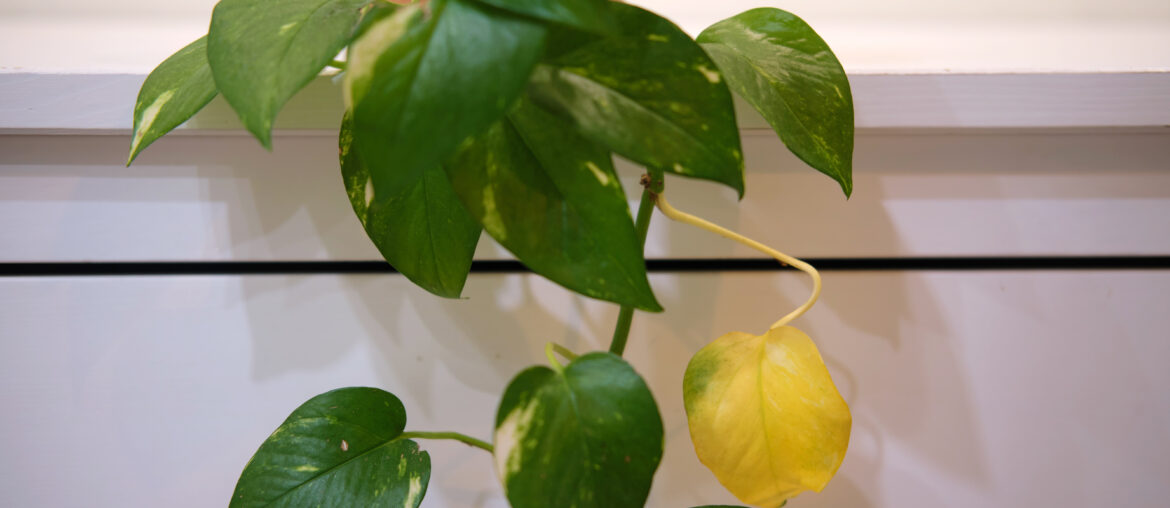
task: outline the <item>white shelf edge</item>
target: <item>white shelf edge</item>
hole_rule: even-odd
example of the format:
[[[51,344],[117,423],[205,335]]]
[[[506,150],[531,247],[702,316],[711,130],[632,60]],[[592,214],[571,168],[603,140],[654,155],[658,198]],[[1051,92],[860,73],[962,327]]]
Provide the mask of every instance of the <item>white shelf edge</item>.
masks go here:
[[[954,129],[1021,128],[1025,129],[1170,127],[1170,72],[1122,72],[1118,73],[860,74],[850,75],[855,102],[856,124],[859,129]],[[119,134],[129,132],[134,101],[145,74],[76,74],[0,73],[0,134]],[[316,135],[335,131],[342,109],[339,90],[330,77],[322,76],[287,104],[276,124],[282,134]],[[179,131],[229,133],[242,130],[227,104],[218,98]],[[741,127],[747,132],[768,127],[754,111],[737,101]]]

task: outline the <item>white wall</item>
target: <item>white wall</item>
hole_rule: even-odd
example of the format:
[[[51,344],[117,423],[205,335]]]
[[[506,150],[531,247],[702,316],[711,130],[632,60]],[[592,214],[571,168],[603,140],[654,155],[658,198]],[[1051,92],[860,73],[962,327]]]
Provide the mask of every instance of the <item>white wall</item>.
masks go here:
[[[1170,4],[1162,0],[1122,0],[1111,2],[1084,0],[992,0],[981,2],[910,0],[774,1],[750,0],[695,1],[643,0],[630,2],[656,10],[694,34],[715,21],[756,6],[780,7],[803,16],[828,40],[848,70],[855,72],[1038,72],[1150,71],[1170,69]],[[146,72],[172,52],[205,33],[213,1],[201,0],[84,2],[79,0],[8,0],[0,5],[0,71],[47,72]]]
[[[615,307],[576,297],[537,277],[474,275],[462,302],[435,299],[395,276],[0,277],[0,404],[7,409],[0,436],[0,506],[217,506],[226,500],[247,457],[288,411],[313,394],[344,385],[375,385],[394,391],[405,400],[413,430],[452,429],[487,438],[499,393],[518,369],[541,361],[541,344],[554,339],[581,351],[606,347]],[[1167,394],[1170,271],[828,272],[823,300],[799,325],[818,341],[857,419],[849,456],[825,494],[801,496],[792,506],[924,507],[1162,505],[1170,490],[1170,398]],[[859,136],[856,195],[846,202],[828,179],[801,167],[770,138],[747,132],[748,194],[742,204],[714,185],[671,179],[675,203],[805,256],[1116,255],[1170,253],[1170,135],[1157,130],[1031,130],[868,131]],[[164,139],[131,168],[123,168],[125,135],[0,135],[0,261],[376,259],[344,201],[329,135],[284,135],[269,155],[244,136],[187,135]],[[636,319],[629,356],[660,400],[669,444],[650,507],[733,501],[693,457],[681,408],[680,378],[688,356],[707,341],[731,330],[757,331],[804,298],[807,283],[796,273],[654,275],[652,282],[668,312]],[[425,443],[435,458],[428,507],[505,506],[486,454],[452,443]],[[658,218],[648,247],[653,256],[742,256],[751,254]],[[486,241],[482,257],[503,255]]]
[[[500,392],[514,372],[541,359],[543,341],[557,340],[579,350],[603,347],[615,314],[613,306],[577,299],[549,283],[527,276],[474,276],[468,285],[466,301],[442,301],[417,291],[397,276],[301,276],[0,279],[0,399],[6,411],[0,433],[0,505],[18,507],[224,507],[241,468],[258,445],[292,408],[313,394],[346,385],[374,385],[396,392],[406,402],[411,430],[455,430],[487,438]],[[790,507],[1162,507],[1168,493],[1170,416],[1166,296],[1170,291],[1170,272],[828,273],[824,300],[798,325],[816,339],[855,417],[852,442],[843,467],[824,493],[802,495]],[[681,375],[691,352],[732,329],[757,332],[804,297],[805,283],[797,274],[656,275],[652,278],[667,313],[636,319],[628,356],[650,383],[666,422],[667,448],[648,507],[679,507],[735,501],[696,460],[688,438],[681,404]],[[488,454],[451,442],[423,442],[433,456],[432,482],[424,507],[505,507]]]

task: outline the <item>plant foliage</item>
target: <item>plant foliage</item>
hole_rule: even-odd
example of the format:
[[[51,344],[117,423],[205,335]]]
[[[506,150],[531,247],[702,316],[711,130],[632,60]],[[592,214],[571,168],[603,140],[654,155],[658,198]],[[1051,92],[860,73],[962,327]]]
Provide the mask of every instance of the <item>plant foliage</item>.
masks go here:
[[[793,153],[852,193],[853,108],[849,83],[836,57],[822,39],[798,17],[775,8],[754,9],[715,24],[693,39],[661,15],[608,0],[425,0],[401,6],[381,0],[221,0],[214,10],[208,34],[167,59],[146,78],[136,103],[130,161],[221,93],[261,145],[271,148],[273,123],[284,103],[329,66],[341,69],[346,112],[339,129],[340,169],[348,199],[371,240],[393,267],[431,294],[460,297],[480,235],[484,231],[533,271],[579,294],[647,311],[662,311],[648,280],[641,248],[655,192],[662,192],[662,173],[709,180],[745,193],[743,158],[732,95],[738,94],[765,118]],[[592,353],[521,372],[506,389],[497,414],[494,436],[497,472],[510,503],[517,507],[571,506],[632,507],[644,504],[663,451],[663,427],[654,398],[634,368],[613,353]],[[801,490],[822,488],[839,465],[848,441],[848,415],[811,340],[783,327],[761,336],[723,337],[697,355],[686,373],[686,402],[695,449],[721,482],[748,503],[776,507]],[[405,432],[405,409],[395,396],[373,388],[345,388],[317,396],[300,407],[265,441],[242,473],[230,506],[418,506],[430,479],[429,455],[408,437],[435,437]],[[616,154],[643,165],[652,176],[636,225],[612,158]],[[834,408],[802,406],[814,391]],[[790,404],[782,419],[768,399]],[[800,360],[801,369],[784,370],[784,358]],[[463,441],[489,450],[492,446],[464,435]]]

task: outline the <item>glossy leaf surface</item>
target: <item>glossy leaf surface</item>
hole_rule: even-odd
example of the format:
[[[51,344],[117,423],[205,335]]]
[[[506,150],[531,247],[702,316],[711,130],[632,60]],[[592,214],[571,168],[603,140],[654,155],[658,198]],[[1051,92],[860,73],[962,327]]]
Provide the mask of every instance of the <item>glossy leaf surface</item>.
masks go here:
[[[134,125],[128,165],[132,162],[143,149],[193,116],[216,96],[217,90],[206,56],[207,39],[205,35],[169,57],[150,73],[141,87],[134,110]]]
[[[574,291],[589,296],[653,311],[662,310],[649,287],[640,243],[609,153],[579,136],[566,122],[522,100],[505,119],[471,141],[446,166],[451,181],[468,211],[478,219],[488,233],[534,271]]]
[[[417,285],[439,296],[458,298],[468,275],[481,228],[478,222],[464,209],[442,168],[438,166],[428,169],[410,186],[404,186],[394,195],[375,195],[369,173],[356,151],[352,150],[352,125],[347,115],[340,130],[339,149],[342,175],[351,205],[373,243],[392,266]]]
[[[581,131],[600,144],[638,163],[682,175],[718,181],[743,193],[743,166],[738,128],[735,119],[731,94],[716,65],[698,44],[669,21],[637,7],[616,3],[611,8],[617,21],[617,33],[556,57],[536,69],[529,89],[535,101],[547,109],[572,120]]]
[[[375,22],[351,48],[347,73],[347,101],[353,113],[355,145],[372,176],[376,194],[396,195],[413,186],[423,173],[442,164],[466,138],[478,134],[501,118],[523,89],[530,72],[542,52],[546,29],[540,23],[467,0],[432,0],[426,11],[416,6],[401,7],[393,16]]]
[[[361,10],[373,0],[222,0],[214,8],[209,35],[208,56],[218,89],[238,114],[245,127],[267,148],[271,148],[271,128],[280,108],[298,91],[321,72],[326,65],[347,45],[361,17]]]
[[[653,396],[637,373],[621,358],[608,353],[591,353],[578,358],[560,371],[544,367],[534,367],[524,371],[513,380],[505,392],[497,415],[494,453],[497,471],[512,507],[517,508],[564,506],[607,508],[643,507],[663,450],[663,426]]]
[[[542,20],[561,24],[583,30],[597,32],[606,32],[611,30],[613,20],[609,11],[610,0],[478,0],[478,1],[495,7]]]
[[[380,507],[417,507],[425,494],[430,474],[430,457],[412,441],[400,438],[407,418],[402,403],[392,394],[373,388],[343,388],[316,396],[299,407],[270,435],[245,468],[238,482],[230,504],[230,508],[293,507],[308,506],[338,508],[359,506]]]
[[[698,40],[718,64],[732,89],[747,100],[767,120],[792,152],[811,166],[838,181],[847,196],[852,192],[852,157],[854,138],[854,114],[850,85],[842,66],[828,46],[811,27],[795,15],[775,8],[757,8],[717,23],[702,32]]]
[[[845,456],[851,429],[851,412],[834,385],[815,344],[801,331],[786,325],[759,336],[738,332],[726,334],[699,351],[688,364],[684,380],[684,400],[691,437],[700,461],[710,469],[724,486],[746,504],[773,508],[805,490],[821,491],[839,468]]]

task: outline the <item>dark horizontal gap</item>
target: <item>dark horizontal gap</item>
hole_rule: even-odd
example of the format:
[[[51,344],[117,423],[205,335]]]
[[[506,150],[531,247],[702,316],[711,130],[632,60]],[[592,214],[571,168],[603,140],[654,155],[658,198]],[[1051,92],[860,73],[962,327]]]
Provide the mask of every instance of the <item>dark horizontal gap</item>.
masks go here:
[[[395,273],[394,269],[382,261],[200,261],[196,262],[100,262],[0,263],[0,277],[33,276],[155,276],[178,275],[355,274]],[[1074,257],[1047,256],[1043,257],[920,257],[898,258],[810,258],[805,260],[823,271],[913,271],[936,270],[959,271],[982,270],[1100,270],[1123,269],[1170,269],[1170,256],[1080,256]],[[647,267],[650,272],[719,272],[770,271],[790,269],[771,259],[745,258],[686,258],[682,259],[647,259]],[[529,273],[529,269],[516,260],[480,260],[472,262],[472,273]]]

